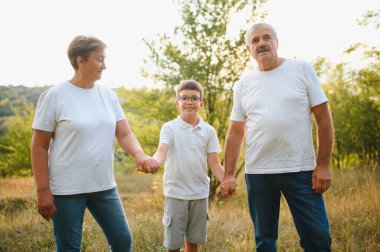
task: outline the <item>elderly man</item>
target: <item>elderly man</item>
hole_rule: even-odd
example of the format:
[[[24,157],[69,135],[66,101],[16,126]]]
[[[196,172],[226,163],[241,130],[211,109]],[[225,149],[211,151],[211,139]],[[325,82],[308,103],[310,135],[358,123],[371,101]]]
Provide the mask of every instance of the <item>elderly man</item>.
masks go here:
[[[247,32],[246,43],[248,50],[257,63],[257,68],[242,76],[235,88],[233,109],[230,118],[230,124],[225,143],[225,175],[221,187],[223,196],[228,197],[234,194],[236,185],[234,176],[234,172],[241,148],[242,142],[246,132],[246,165],[245,176],[248,193],[248,200],[250,215],[254,224],[257,251],[276,251],[276,241],[278,237],[279,212],[281,194],[283,194],[289,206],[300,238],[301,246],[307,251],[331,251],[331,242],[327,217],[322,195],[330,186],[331,178],[329,168],[330,159],[333,142],[333,129],[331,117],[326,97],[317,78],[315,71],[310,64],[297,60],[280,58],[277,53],[278,43],[276,32],[270,24],[260,23],[252,26]],[[317,160],[315,155],[312,137],[312,122],[311,113],[314,117],[318,128],[318,137]]]

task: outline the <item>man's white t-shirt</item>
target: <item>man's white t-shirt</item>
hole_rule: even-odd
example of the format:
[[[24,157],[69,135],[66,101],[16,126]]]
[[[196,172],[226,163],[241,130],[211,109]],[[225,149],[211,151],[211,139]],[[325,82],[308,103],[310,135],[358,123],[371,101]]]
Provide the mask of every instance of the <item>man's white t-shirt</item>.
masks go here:
[[[244,75],[235,87],[233,108],[230,116],[230,120],[246,122],[246,174],[266,174],[305,171],[314,169],[316,164],[315,159],[315,154],[312,137],[312,128],[311,107],[328,102],[314,70],[310,64],[298,60],[286,59],[280,66],[270,71],[263,71],[253,70]]]
[[[54,132],[49,151],[49,178],[51,190],[54,195],[67,195],[93,192],[111,189],[116,186],[113,166],[116,122],[126,118],[121,107],[116,93],[108,88],[98,85],[90,89],[82,89],[68,82],[65,82],[42,93],[39,99],[33,124],[33,129],[50,132]]]
[[[160,137],[160,144],[165,144],[169,146],[167,156],[165,161],[164,182],[164,196],[186,200],[193,200],[207,198],[209,195],[209,178],[207,175],[207,154],[221,151],[217,135],[214,128],[210,125],[206,123],[199,118],[199,123],[194,127],[178,117],[176,119],[166,123],[162,127]]]

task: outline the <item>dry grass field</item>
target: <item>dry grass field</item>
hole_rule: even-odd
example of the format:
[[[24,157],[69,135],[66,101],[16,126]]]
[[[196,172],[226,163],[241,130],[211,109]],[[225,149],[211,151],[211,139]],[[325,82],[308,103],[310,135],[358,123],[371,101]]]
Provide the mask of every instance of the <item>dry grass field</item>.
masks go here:
[[[325,195],[326,205],[329,217],[331,233],[333,244],[333,251],[380,251],[380,173],[378,169],[359,169],[355,170],[333,170],[333,185]],[[32,178],[17,178],[13,179],[0,179],[0,251],[54,251],[55,247],[51,222],[44,221],[36,212],[34,183]],[[150,175],[134,173],[127,174],[120,172],[116,174],[119,191],[133,235],[134,242],[133,251],[143,252],[154,251],[163,251],[163,225],[161,224],[163,207],[162,182],[162,175]],[[208,232],[208,242],[200,251],[254,251],[253,226],[249,217],[246,200],[246,190],[244,180],[241,176],[237,194],[234,198],[215,201],[210,204]],[[288,208],[284,199],[281,206],[280,231],[278,243],[278,251],[303,251],[300,247],[297,234]],[[86,212],[83,230],[82,251],[108,251],[106,240],[90,214]]]

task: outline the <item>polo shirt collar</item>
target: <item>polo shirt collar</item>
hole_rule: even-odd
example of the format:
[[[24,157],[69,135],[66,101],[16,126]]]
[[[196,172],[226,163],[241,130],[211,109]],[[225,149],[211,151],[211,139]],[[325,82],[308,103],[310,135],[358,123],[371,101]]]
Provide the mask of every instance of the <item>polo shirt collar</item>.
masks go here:
[[[194,128],[191,124],[190,124],[186,122],[179,116],[178,115],[177,119],[179,123],[182,128],[186,128],[190,127],[195,129],[198,128],[202,128],[202,127],[204,123],[202,119],[198,116],[199,121],[197,125],[196,124]]]

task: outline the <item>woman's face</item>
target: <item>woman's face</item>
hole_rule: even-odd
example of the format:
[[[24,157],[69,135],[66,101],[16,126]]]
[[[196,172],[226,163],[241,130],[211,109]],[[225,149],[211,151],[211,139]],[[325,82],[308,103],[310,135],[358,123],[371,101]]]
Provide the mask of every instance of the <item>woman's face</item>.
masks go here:
[[[86,60],[80,57],[78,64],[79,68],[79,71],[87,78],[95,81],[101,79],[101,77],[102,71],[106,69],[105,60],[106,55],[105,54],[105,48],[103,48],[90,52],[88,59]]]

